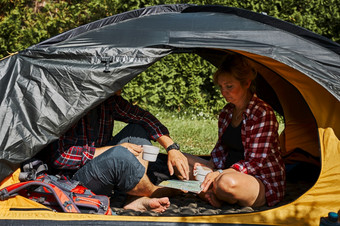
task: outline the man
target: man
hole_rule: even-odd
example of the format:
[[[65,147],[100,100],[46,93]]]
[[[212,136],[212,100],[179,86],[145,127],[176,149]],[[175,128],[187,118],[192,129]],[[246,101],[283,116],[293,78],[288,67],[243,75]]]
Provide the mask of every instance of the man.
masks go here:
[[[140,211],[151,210],[158,212],[163,212],[170,204],[166,196],[170,195],[173,191],[167,188],[162,188],[153,184],[145,173],[148,166],[148,162],[142,159],[142,145],[151,144],[150,140],[156,141],[166,149],[168,153],[168,168],[171,175],[175,172],[183,179],[189,179],[189,168],[188,163],[184,155],[179,151],[179,146],[175,144],[169,135],[169,131],[158,119],[148,112],[135,105],[133,105],[120,96],[120,91],[89,112],[62,136],[55,142],[49,145],[48,149],[52,150],[52,158],[50,164],[52,168],[60,170],[75,171],[73,179],[80,181],[87,187],[97,194],[112,195],[112,192],[123,192],[133,197],[140,197],[134,198],[124,208],[132,209]],[[115,119],[129,124],[113,138],[112,134]]]

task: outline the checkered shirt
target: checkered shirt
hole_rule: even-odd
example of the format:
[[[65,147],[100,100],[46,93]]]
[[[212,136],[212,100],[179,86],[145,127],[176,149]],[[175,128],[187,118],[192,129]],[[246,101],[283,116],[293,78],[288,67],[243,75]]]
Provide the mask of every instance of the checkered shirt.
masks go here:
[[[169,134],[168,129],[157,119],[153,115],[137,106],[130,103],[118,95],[114,95],[97,107],[97,117],[95,120],[97,123],[96,127],[98,131],[96,132],[91,121],[93,121],[93,117],[86,115],[79,120],[77,124],[70,129],[54,143],[49,147],[52,149],[53,157],[53,166],[58,169],[77,170],[89,161],[93,159],[96,147],[101,147],[106,145],[112,138],[112,134],[114,126],[114,120],[122,121],[128,123],[133,123],[141,125],[148,132],[150,139],[155,140],[161,136]]]
[[[278,137],[278,124],[274,112],[270,106],[260,99],[254,94],[247,108],[243,113],[242,118],[243,122],[241,130],[242,143],[244,148],[244,160],[235,163],[230,167],[240,172],[251,175],[261,180],[265,187],[265,194],[268,206],[273,206],[284,198],[285,184],[285,168],[283,160],[282,161]],[[227,104],[222,110],[219,116],[218,125],[218,140],[211,154],[212,159],[216,169],[224,169],[224,165],[227,157],[228,157],[228,150],[224,150],[221,144],[221,139],[224,132],[231,122],[234,108],[233,104]]]

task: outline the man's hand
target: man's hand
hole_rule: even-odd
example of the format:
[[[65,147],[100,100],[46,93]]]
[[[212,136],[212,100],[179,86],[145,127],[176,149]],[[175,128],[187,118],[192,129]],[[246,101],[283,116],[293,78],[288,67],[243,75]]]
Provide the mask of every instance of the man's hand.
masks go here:
[[[180,179],[185,180],[189,180],[189,167],[188,160],[184,154],[180,151],[176,149],[170,149],[172,150],[168,150],[168,159],[167,163],[170,175],[173,175],[175,170],[174,171],[174,167],[176,168],[177,172],[176,171],[176,176]],[[157,139],[157,142],[165,148],[165,151],[170,145],[174,144],[174,142],[168,135],[163,135]]]
[[[119,145],[126,148],[135,156],[139,156],[139,155],[142,151],[143,150],[141,145],[138,145],[130,143],[123,143]]]
[[[176,175],[181,179],[188,180],[189,178],[189,166],[187,158],[178,150],[174,149],[170,150],[169,149],[168,156],[168,162],[167,162],[170,175],[173,175],[174,173],[174,168],[175,166],[179,173],[179,175]]]
[[[139,145],[134,144],[130,143],[123,143],[119,145],[126,148],[135,156],[138,156],[142,151],[142,147]],[[117,145],[113,146],[108,146],[100,147],[96,148],[96,150],[94,154],[94,158],[98,156],[111,148],[117,146]]]
[[[97,147],[94,154],[93,158],[96,158],[97,157],[106,151],[115,146],[105,146],[103,147]]]

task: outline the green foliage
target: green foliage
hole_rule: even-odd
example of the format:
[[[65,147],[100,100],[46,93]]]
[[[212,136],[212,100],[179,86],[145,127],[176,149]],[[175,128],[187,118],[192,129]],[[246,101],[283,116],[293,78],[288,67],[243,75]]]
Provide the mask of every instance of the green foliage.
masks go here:
[[[30,46],[38,43],[63,32],[87,23],[88,23],[116,13],[111,8],[99,1],[88,0],[84,1],[71,0],[67,1],[50,1],[38,0],[34,1],[16,0],[11,1],[4,1],[2,4],[7,11],[1,10],[0,23],[1,36],[0,39],[0,58],[12,53],[22,50]]]
[[[198,113],[202,111],[216,115],[221,108],[226,105],[219,91],[214,85],[212,79],[212,75],[216,69],[212,64],[193,54],[174,54],[168,56],[151,66],[147,71],[142,73],[125,86],[123,92],[123,96],[132,101],[148,109],[159,108],[171,111],[181,112],[183,109],[187,110],[189,109]]]

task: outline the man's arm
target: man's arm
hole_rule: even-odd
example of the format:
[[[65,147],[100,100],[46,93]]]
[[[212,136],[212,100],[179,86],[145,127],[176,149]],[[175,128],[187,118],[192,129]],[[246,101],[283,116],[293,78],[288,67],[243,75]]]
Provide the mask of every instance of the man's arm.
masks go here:
[[[59,148],[55,154],[53,164],[56,168],[61,169],[71,169],[69,170],[78,169],[84,165],[94,157],[95,149],[94,147],[84,146],[72,146],[64,150],[64,146],[59,146]]]
[[[189,180],[189,166],[187,158],[186,158],[180,150],[172,149],[168,151],[168,166],[170,174],[171,175],[175,174],[174,173],[174,167],[176,167],[179,172],[181,177],[185,180]],[[169,137],[170,136],[164,135],[157,139],[157,142],[161,145],[166,149],[175,142]]]
[[[126,123],[137,124],[141,125],[147,132],[152,140],[156,141],[159,137],[164,135],[168,135],[169,133],[168,129],[153,115],[149,112],[143,109],[136,105],[132,104],[123,98],[119,96],[115,96],[112,99],[113,112],[115,120],[122,121]]]
[[[120,96],[116,96],[112,99],[114,107],[114,118],[117,120],[123,121],[127,123],[133,123],[138,124],[145,128],[149,135],[151,139],[156,141],[166,149],[175,142],[170,138],[168,129],[153,115],[149,112],[143,109],[136,105],[133,105],[129,102]],[[170,174],[173,175],[174,171],[174,166],[176,167],[183,179],[189,179],[189,167],[188,162],[185,156],[178,150],[173,149],[168,151],[168,166]]]
[[[59,139],[55,145],[55,151],[52,156],[53,160],[53,164],[55,168],[60,169],[72,169],[70,170],[78,169],[84,165],[89,161],[92,160],[95,152],[95,147],[92,145],[90,145],[85,142],[87,139],[85,135],[81,133],[84,127],[84,118],[71,128],[62,136]],[[79,135],[79,130],[81,131]],[[80,126],[80,129],[77,127]]]

